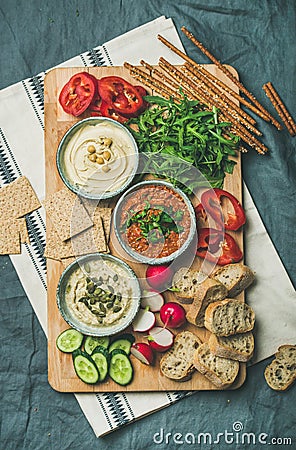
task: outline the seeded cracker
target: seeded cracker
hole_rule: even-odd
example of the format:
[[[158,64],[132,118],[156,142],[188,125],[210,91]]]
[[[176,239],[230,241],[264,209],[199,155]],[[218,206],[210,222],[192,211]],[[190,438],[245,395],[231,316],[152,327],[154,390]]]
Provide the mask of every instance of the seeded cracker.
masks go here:
[[[110,208],[101,208],[99,213],[101,217],[103,224],[105,235],[106,240],[106,244],[108,245],[110,236],[111,227],[112,209]]]
[[[104,208],[97,208],[94,213],[93,215],[94,229],[94,239],[97,247],[103,249],[101,250],[97,250],[102,252],[106,251],[109,251],[108,245],[109,235],[109,233],[107,238],[106,230],[104,225],[104,221],[102,213],[103,209]],[[109,227],[109,232],[110,230],[110,221],[108,225],[106,219],[106,223]]]
[[[76,261],[76,258],[74,257],[71,257],[67,258],[62,258],[61,261],[65,269],[67,267],[72,263]]]
[[[70,239],[63,241],[61,240],[59,235],[54,227],[47,229],[46,242],[46,246],[44,254],[44,257],[57,260],[61,260],[64,264],[68,265],[67,261],[63,261],[70,259],[70,263],[76,257],[90,253],[103,252],[107,252],[107,247],[101,219],[100,222],[94,224],[94,226],[84,231]]]
[[[54,193],[48,198],[43,203],[47,213],[55,229],[59,236],[60,240],[65,241],[87,229],[92,226],[92,222],[86,210],[80,200],[78,196],[66,188],[64,188],[59,191]]]
[[[66,241],[62,241],[58,233],[54,227],[47,227],[46,236],[46,245],[44,253],[44,257],[56,260],[59,260],[65,258],[74,257],[74,252],[72,246],[71,239]]]
[[[2,219],[6,219],[19,218],[39,208],[41,205],[35,193],[29,180],[24,176],[22,176],[16,180],[0,189],[0,213]]]
[[[97,217],[92,228],[89,229],[72,238],[72,243],[75,256],[91,253],[100,252],[106,252],[107,248],[102,220],[101,217]]]
[[[20,238],[20,242],[22,243],[26,243],[30,244],[30,240],[26,223],[26,219],[24,218],[19,218],[21,219],[17,219],[19,223]]]
[[[21,252],[20,227],[20,223],[18,219],[14,219],[6,220],[1,219],[0,224],[0,255],[15,254],[20,254]]]
[[[111,219],[113,208],[109,206],[106,200],[100,200],[99,203],[97,201],[86,199],[82,199],[83,203],[90,217],[94,223],[101,218],[103,223],[103,228],[104,228],[106,244],[108,245],[109,240],[110,236],[111,224]]]

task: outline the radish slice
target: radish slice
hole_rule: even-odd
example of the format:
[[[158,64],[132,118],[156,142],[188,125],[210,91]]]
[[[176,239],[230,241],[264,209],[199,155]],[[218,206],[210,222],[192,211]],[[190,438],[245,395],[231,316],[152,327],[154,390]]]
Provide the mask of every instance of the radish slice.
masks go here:
[[[147,344],[145,343],[134,343],[131,348],[131,354],[141,361],[143,363],[147,365],[149,365],[153,364],[154,356],[152,348]]]
[[[169,330],[165,328],[159,327],[153,327],[149,332],[148,341],[150,346],[155,350],[159,352],[164,352],[170,348],[172,347],[174,340],[174,334]]]
[[[145,290],[142,295],[141,302],[141,307],[145,309],[148,305],[150,311],[155,312],[159,312],[161,308],[164,304],[164,300],[163,296],[159,293],[153,290]]]
[[[156,321],[155,316],[152,311],[140,309],[135,318],[132,324],[133,330],[139,332],[146,332],[150,330],[150,329],[154,327]]]

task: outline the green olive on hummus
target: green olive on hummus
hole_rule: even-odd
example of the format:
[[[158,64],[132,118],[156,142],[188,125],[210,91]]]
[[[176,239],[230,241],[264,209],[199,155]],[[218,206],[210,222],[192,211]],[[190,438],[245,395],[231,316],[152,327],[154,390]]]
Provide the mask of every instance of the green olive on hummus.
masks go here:
[[[123,127],[106,120],[102,120],[94,124],[89,123],[82,124],[67,142],[64,150],[63,161],[63,169],[66,177],[71,184],[88,193],[94,195],[102,194],[108,192],[116,192],[133,174],[137,163],[133,139]]]
[[[108,327],[119,323],[124,320],[131,307],[134,294],[134,283],[125,269],[114,261],[110,260],[98,260],[94,259],[86,262],[71,273],[68,280],[65,291],[65,300],[68,308],[75,317],[84,324],[92,326]]]

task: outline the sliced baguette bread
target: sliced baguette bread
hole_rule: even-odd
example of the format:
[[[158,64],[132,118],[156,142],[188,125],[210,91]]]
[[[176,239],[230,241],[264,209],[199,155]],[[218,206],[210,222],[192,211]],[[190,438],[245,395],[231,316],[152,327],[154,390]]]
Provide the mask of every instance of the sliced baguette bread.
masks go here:
[[[230,359],[222,358],[211,353],[208,343],[204,343],[195,351],[193,360],[195,368],[201,373],[207,377],[215,386],[221,389],[225,389],[232,385],[236,378],[238,374],[239,370],[239,362]]]
[[[250,331],[254,328],[255,320],[255,314],[252,308],[247,304],[235,299],[224,299],[224,300],[212,303],[207,308],[205,314],[205,319],[204,324],[207,329],[218,336],[228,336],[240,333],[244,333]]]
[[[247,266],[243,264],[238,263],[236,264],[229,264],[221,267],[212,274],[211,277],[216,280],[223,284],[227,288],[228,292],[228,297],[231,298],[235,297],[251,285],[255,278],[254,272]]]
[[[268,385],[273,389],[279,391],[285,391],[293,384],[296,379],[296,345],[282,345],[278,350],[275,355],[275,359],[267,366],[264,372],[265,379]]]
[[[204,323],[205,311],[208,306],[211,302],[215,302],[224,299],[227,295],[227,288],[222,284],[218,281],[208,278],[200,283],[196,292],[193,302],[189,308],[186,317],[189,322],[199,327],[204,327]]]
[[[250,360],[253,354],[254,350],[254,338],[252,332],[246,332],[248,333],[239,334],[231,336],[226,337],[218,336],[211,334],[208,342],[210,350],[214,355],[235,360],[242,362],[246,362]]]
[[[200,271],[191,269],[186,267],[181,267],[176,273],[173,278],[172,283],[172,287],[175,292],[176,297],[180,303],[187,304],[191,304],[198,290],[200,283],[208,277]]]
[[[177,381],[185,381],[191,378],[192,374],[195,369],[193,363],[193,356],[195,351],[202,343],[196,335],[188,331],[183,331],[178,333],[174,341],[173,347],[161,358],[160,365],[161,373],[168,378]]]

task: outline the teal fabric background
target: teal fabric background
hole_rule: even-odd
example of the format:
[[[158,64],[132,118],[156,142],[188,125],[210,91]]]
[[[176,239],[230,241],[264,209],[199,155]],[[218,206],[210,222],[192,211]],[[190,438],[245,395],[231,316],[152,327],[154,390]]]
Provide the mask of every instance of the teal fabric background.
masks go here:
[[[74,0],[0,0],[0,89],[51,67],[161,15],[165,15],[173,19],[188,54],[200,63],[208,63],[207,58],[179,31],[183,24],[223,62],[235,66],[242,81],[272,113],[272,108],[262,89],[264,82],[272,81],[295,119],[296,80],[295,76],[296,54],[296,0],[163,0],[89,0],[85,2]],[[167,433],[192,433],[210,432],[213,436],[231,430],[234,423],[240,420],[246,432],[267,433],[267,443],[274,437],[293,437],[292,448],[296,448],[296,385],[286,393],[277,393],[270,390],[264,381],[263,373],[267,360],[248,370],[248,379],[242,388],[233,392],[200,392],[150,416],[100,439],[96,438],[73,395],[56,393],[47,383],[47,345],[45,337],[8,257],[0,257],[0,333],[1,353],[0,376],[0,448],[4,450],[129,449],[134,450],[176,448],[248,448],[240,443],[206,444],[174,443],[172,437],[159,443],[154,442],[153,436],[162,429]],[[258,118],[259,127],[264,136],[263,141],[270,149],[270,156],[261,157],[252,151],[243,156],[243,175],[266,227],[295,286],[296,279],[295,252],[296,139],[291,138],[286,129],[280,132]],[[264,448],[264,444],[257,443],[254,448]]]

